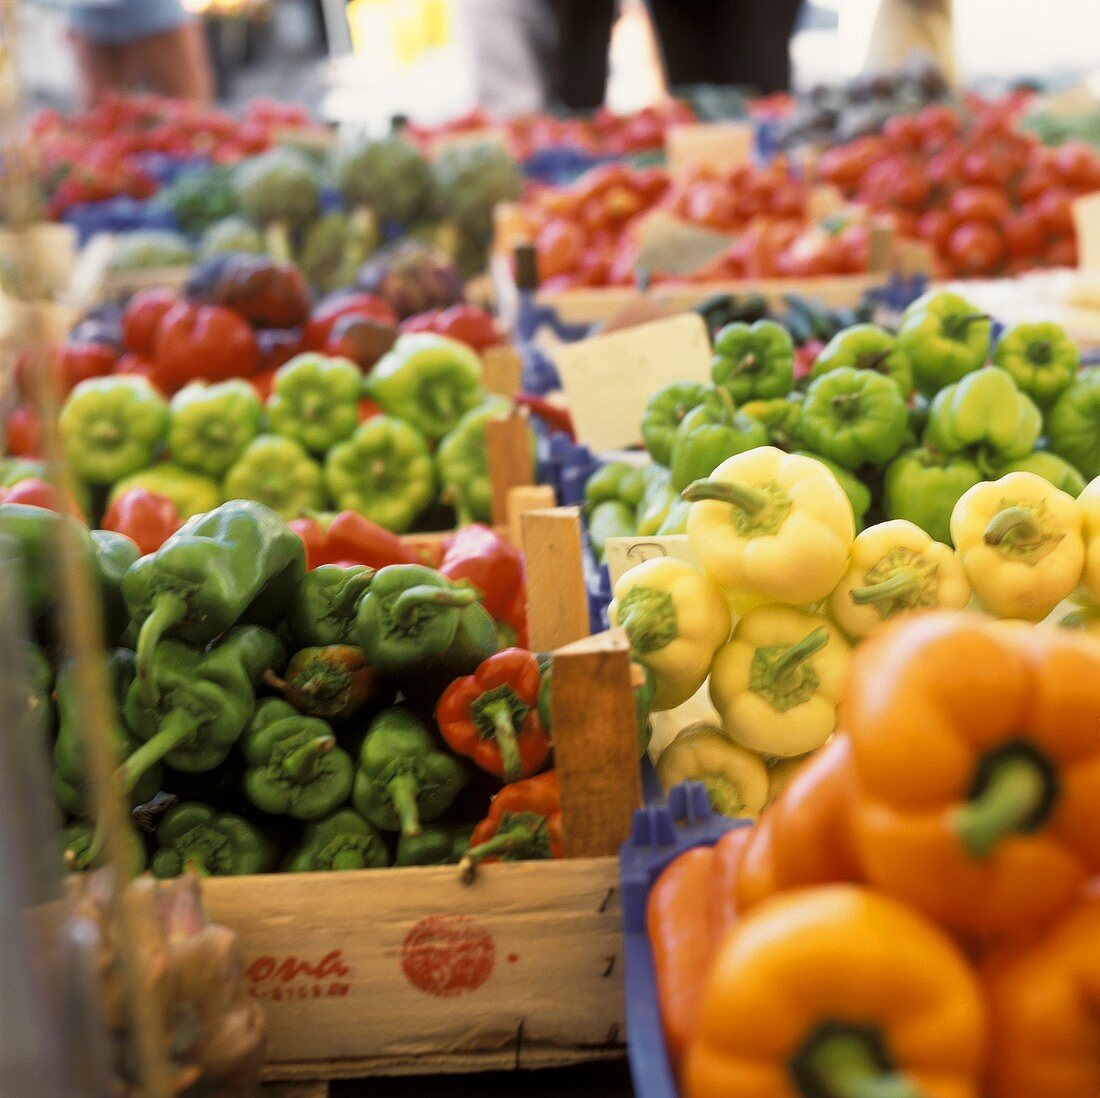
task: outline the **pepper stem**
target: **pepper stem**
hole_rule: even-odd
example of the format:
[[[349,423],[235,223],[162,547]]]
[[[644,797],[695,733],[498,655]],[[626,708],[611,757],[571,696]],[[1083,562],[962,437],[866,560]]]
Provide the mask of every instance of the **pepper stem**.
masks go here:
[[[459,864],[460,879],[467,884],[472,881],[477,865],[488,858],[506,855],[516,855],[523,856],[531,852],[533,845],[539,836],[539,826],[522,823],[504,831],[499,832],[491,838],[467,850]]]
[[[263,230],[263,236],[266,252],[276,261],[282,263],[292,262],[293,257],[288,226],[285,222],[277,220],[269,223]]]
[[[1004,758],[995,763],[990,778],[980,793],[956,811],[952,825],[964,848],[975,858],[983,859],[991,856],[1000,841],[1012,833],[1019,833],[1039,810],[1048,792],[1048,781],[1041,768],[1034,759],[1017,755]]]
[[[866,1043],[857,1036],[837,1034],[822,1041],[812,1054],[811,1061],[814,1076],[824,1084],[824,1090],[833,1098],[924,1098],[924,1093],[902,1074],[894,1070],[885,1069],[876,1061]]]
[[[394,600],[391,606],[391,615],[399,623],[404,624],[415,611],[425,606],[465,608],[481,600],[481,593],[470,587],[439,587],[427,584],[421,584],[405,589]]]
[[[268,667],[263,674],[263,682],[284,695],[288,687],[287,681],[281,677],[272,669]]]
[[[291,780],[298,784],[307,784],[315,779],[321,757],[334,749],[337,744],[332,734],[313,738],[291,752],[281,760],[281,769]]]
[[[369,590],[375,575],[375,570],[371,568],[368,572],[352,576],[342,585],[339,595],[334,601],[333,608],[338,615],[345,616],[353,612],[362,596]]]
[[[346,848],[341,850],[332,858],[331,870],[350,870],[366,868],[366,863],[361,851],[351,848]]]
[[[1007,548],[1012,548],[1016,546],[1027,547],[1038,545],[1042,540],[1042,529],[1033,510],[1017,505],[1004,508],[991,519],[984,532],[983,539],[987,545],[998,546],[1007,543]]]
[[[388,782],[387,789],[392,803],[401,824],[401,834],[406,837],[413,837],[421,834],[418,802],[419,786],[413,774],[404,773],[397,775]]]
[[[883,601],[906,599],[920,590],[922,583],[920,576],[911,568],[901,568],[885,579],[867,586],[851,589],[850,596],[853,602],[859,605]]]
[[[965,337],[966,331],[971,323],[981,320],[990,320],[989,315],[984,313],[972,313],[949,316],[943,320],[943,332],[950,338],[957,339]]]
[[[140,695],[146,706],[155,707],[160,701],[159,691],[151,673],[155,650],[165,632],[184,618],[187,611],[187,604],[180,596],[166,592],[157,596],[152,610],[141,626],[136,647],[136,661]]]
[[[702,782],[706,790],[709,804],[714,811],[721,815],[732,818],[737,817],[745,806],[741,790],[726,774],[710,773],[700,775],[695,779]]]
[[[730,373],[735,375],[758,370],[763,364],[758,355],[754,352],[750,351],[739,358]]]
[[[170,711],[161,723],[157,733],[133,751],[114,773],[114,780],[121,792],[130,793],[144,774],[169,753],[192,737],[196,733],[197,722],[193,716],[178,708]]]
[[[518,744],[516,731],[510,706],[505,702],[495,704],[489,712],[493,723],[493,733],[502,761],[503,778],[506,784],[520,780],[523,768],[521,755]]]
[[[741,484],[727,482],[712,478],[693,481],[681,492],[681,498],[689,502],[712,500],[736,506],[750,516],[754,516],[762,512],[767,506],[767,497],[760,491]]]
[[[891,353],[889,350],[882,350],[866,356],[862,357],[857,360],[857,368],[883,373],[888,373],[888,370],[884,369]]]
[[[780,681],[793,672],[802,664],[827,644],[829,640],[829,632],[825,626],[819,626],[798,642],[792,645],[780,656],[776,659],[772,666],[773,681]]]

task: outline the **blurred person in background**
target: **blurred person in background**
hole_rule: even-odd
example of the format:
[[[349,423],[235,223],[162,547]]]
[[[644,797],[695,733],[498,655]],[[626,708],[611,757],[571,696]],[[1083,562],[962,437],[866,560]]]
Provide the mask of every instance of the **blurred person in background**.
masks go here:
[[[185,9],[182,0],[68,0],[70,35],[75,51],[83,98],[89,106],[105,92],[144,88],[161,94],[189,98],[208,105],[213,99],[214,85],[201,23]]]
[[[886,72],[897,70],[913,52],[923,54],[931,58],[950,84],[958,83],[958,75],[953,28],[953,0],[879,0],[863,71]]]

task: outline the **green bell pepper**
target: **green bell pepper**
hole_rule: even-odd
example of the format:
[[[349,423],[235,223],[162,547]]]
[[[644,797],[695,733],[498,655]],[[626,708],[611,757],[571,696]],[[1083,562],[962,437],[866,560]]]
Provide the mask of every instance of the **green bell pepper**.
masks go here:
[[[352,758],[338,746],[331,728],[324,720],[301,714],[287,702],[275,697],[260,701],[240,742],[248,766],[244,774],[243,789],[251,803],[266,813],[306,820],[315,820],[332,812],[348,799],[355,770]]]
[[[224,483],[224,494],[229,499],[246,499],[261,502],[288,520],[299,517],[306,511],[323,509],[326,503],[325,478],[321,468],[298,443],[291,439],[265,433],[253,439],[227,474]]]
[[[474,673],[481,662],[496,650],[496,632],[493,620],[480,603],[481,594],[470,586],[452,583],[435,570],[420,565],[392,565],[380,569],[358,606],[356,636],[368,663],[382,674],[418,684],[422,695],[427,684],[448,683],[455,678]]]
[[[687,519],[691,504],[681,498],[673,503],[657,532],[657,536],[676,535],[685,534]]]
[[[951,545],[950,516],[958,499],[969,489],[984,479],[977,465],[966,457],[947,455],[924,447],[905,452],[893,460],[887,468],[884,480],[883,505],[886,519],[907,519],[920,527],[937,541]]]
[[[64,811],[74,816],[90,815],[89,780],[85,752],[84,712],[73,664],[67,661],[58,671],[55,692],[58,715],[58,736],[53,748],[53,763],[52,786],[55,798]],[[136,663],[133,653],[125,649],[115,649],[103,657],[115,737],[115,749],[121,757],[129,754],[135,748],[135,742],[125,729],[121,716],[122,706],[136,674]],[[134,785],[130,793],[130,803],[139,804],[150,799],[160,789],[161,769],[154,765]]]
[[[149,690],[154,652],[162,637],[173,636],[197,645],[212,640],[240,621],[269,625],[281,620],[289,601],[306,571],[303,542],[277,514],[258,503],[237,499],[188,521],[155,552],[136,560],[123,581],[123,593],[133,619],[140,629],[137,650],[139,677],[147,702],[156,704],[156,693]]]
[[[700,403],[706,390],[704,386],[689,382],[679,382],[668,385],[654,393],[647,402],[641,423],[642,436],[646,447],[655,463],[667,466],[671,462],[673,444],[677,429],[684,417]]]
[[[1091,367],[1060,394],[1047,416],[1046,429],[1051,450],[1077,468],[1088,481],[1100,475],[1100,367]]]
[[[109,643],[117,643],[124,635],[130,624],[130,618],[122,592],[122,583],[130,567],[141,555],[137,546],[127,535],[107,530],[93,530],[91,536],[96,548],[97,571],[103,600],[103,614],[105,634]]]
[[[0,503],[0,535],[9,539],[18,549],[21,564],[19,590],[29,621],[36,622],[50,614],[57,602],[57,586],[56,565],[60,538],[64,536],[74,549],[90,576],[98,575],[97,548],[86,526],[75,517],[31,505]]]
[[[166,812],[156,830],[157,850],[152,859],[152,872],[158,878],[176,877],[186,870],[192,870],[203,876],[251,875],[266,872],[273,864],[275,852],[272,843],[255,827],[237,815],[217,812],[205,804],[192,802],[176,804]]]
[[[291,438],[313,453],[322,454],[352,434],[359,423],[358,406],[362,375],[357,365],[349,359],[310,353],[296,356],[278,369],[267,405],[270,429],[277,434]]]
[[[882,465],[896,455],[906,441],[907,411],[905,401],[893,380],[869,370],[859,370],[845,366],[821,375],[809,386],[799,421],[798,433],[805,446],[852,470],[866,464]]]
[[[53,668],[40,646],[24,640],[20,645],[20,652],[23,663],[21,681],[25,694],[27,719],[34,741],[44,745],[48,743],[54,726],[54,707],[52,697],[54,681]]]
[[[997,468],[996,479],[1013,472],[1022,471],[1034,473],[1073,497],[1077,497],[1085,489],[1086,481],[1076,468],[1064,459],[1053,453],[1045,451],[1037,451],[1023,458],[1017,459]]]
[[[902,316],[896,344],[910,364],[916,389],[930,395],[983,367],[990,352],[991,319],[977,310],[960,295],[945,291],[929,291],[908,306]]]
[[[302,841],[292,854],[289,866],[290,872],[330,871],[353,870],[383,867],[389,864],[389,852],[378,830],[350,808],[344,808],[323,819],[308,824],[304,830]]]
[[[762,422],[737,410],[727,389],[719,387],[707,392],[698,406],[684,417],[677,430],[673,446],[671,467],[673,488],[681,491],[694,481],[708,477],[718,465],[731,456],[768,444],[768,432]]]
[[[956,453],[973,448],[980,450],[979,468],[984,460],[1005,461],[1026,456],[1033,451],[1042,427],[1042,415],[1029,397],[1018,389],[1011,375],[999,367],[988,367],[968,375],[961,381],[940,390],[933,401],[924,438],[925,443],[948,454]]]
[[[751,401],[741,406],[740,412],[762,423],[766,430],[769,444],[788,451],[797,444],[797,428],[803,406],[804,396],[801,392],[793,391],[788,396],[769,400]]]
[[[350,438],[334,447],[326,457],[324,477],[328,492],[338,509],[357,511],[384,528],[399,533],[408,530],[417,516],[435,498],[435,482],[432,459],[424,438],[413,425],[389,416],[377,416],[361,424]]]
[[[286,621],[297,643],[303,647],[355,643],[355,621],[359,602],[373,581],[375,569],[360,565],[345,567],[334,565],[323,565],[306,573],[291,597],[286,614]]]
[[[175,461],[186,469],[196,471],[212,478],[221,478],[238,460],[250,441],[259,434],[263,408],[255,389],[244,379],[233,379],[214,384],[194,381],[175,394],[170,403],[170,423],[168,433],[168,447]]]
[[[90,821],[77,821],[64,828],[61,833],[64,866],[68,872],[83,872],[101,863],[102,846],[101,835]],[[143,840],[133,828],[127,828],[128,867],[131,874],[136,876],[146,868],[147,854]]]
[[[402,835],[398,840],[394,865],[399,867],[406,866],[437,866],[458,864],[468,848],[474,825],[443,826],[443,825],[424,827],[419,835],[413,836]]]
[[[352,798],[355,808],[371,823],[383,830],[400,832],[407,837],[421,834],[421,823],[439,818],[449,809],[470,775],[462,764],[437,746],[436,741],[423,722],[407,709],[394,707],[382,712],[372,723],[360,751],[360,764],[355,776]]]
[[[794,450],[793,453],[812,458],[824,465],[833,473],[851,504],[856,522],[857,530],[862,528],[864,519],[872,503],[872,493],[869,487],[854,473],[820,454],[806,450]]]
[[[1002,334],[993,355],[993,364],[1007,371],[1016,382],[1018,387],[1042,408],[1049,408],[1061,393],[1075,380],[1080,366],[1080,351],[1063,327],[1051,322],[1018,324]]]
[[[422,332],[401,335],[392,349],[383,356],[363,382],[364,395],[378,403],[386,414],[407,421],[429,439],[441,439],[455,427],[461,418],[484,400],[481,359],[466,345],[436,334]]]
[[[604,502],[617,501],[634,511],[643,500],[649,483],[646,468],[619,461],[605,463],[597,468],[588,479],[585,486],[585,503],[589,510]]]
[[[132,789],[148,768],[163,760],[177,770],[196,774],[220,767],[248,725],[256,706],[255,691],[267,670],[280,670],[287,654],[275,634],[258,626],[241,626],[231,630],[205,653],[175,641],[166,641],[159,647],[149,680],[159,700],[151,704],[146,700],[143,680],[137,678],[126,693],[124,714],[127,725],[143,743],[127,757],[116,773],[116,780],[123,789]]]
[[[107,486],[151,464],[165,440],[169,417],[167,402],[145,378],[121,375],[93,378],[80,382],[67,397],[60,414],[59,430],[66,457],[75,475],[90,484]]]
[[[133,474],[117,482],[112,489],[108,499],[109,505],[133,488],[141,488],[167,497],[174,503],[181,520],[212,511],[225,500],[221,488],[214,479],[175,463],[163,462]]]
[[[750,325],[738,322],[728,325],[720,331],[715,339],[711,370],[713,384],[724,387],[736,403],[786,396],[793,387],[794,348],[792,339],[787,329],[772,320],[761,320]]]
[[[478,522],[490,522],[492,518],[492,491],[489,473],[486,431],[488,422],[507,415],[511,407],[508,401],[492,395],[482,404],[465,415],[439,444],[434,458],[443,500],[454,506],[460,526]],[[532,454],[534,442],[532,435]]]
[[[899,349],[897,338],[885,329],[872,324],[857,324],[836,334],[818,355],[812,366],[811,379],[815,379],[833,370],[843,367],[873,371],[890,377],[897,386],[902,397],[907,400],[913,388],[912,369],[904,353]]]
[[[608,500],[598,504],[592,508],[587,517],[587,531],[589,540],[597,557],[603,561],[607,539],[614,537],[632,537],[637,535],[638,529],[635,511],[626,504],[618,500]]]
[[[649,478],[645,495],[636,510],[635,517],[638,535],[648,537],[655,535],[667,516],[670,509],[679,497],[679,492],[672,486],[670,470],[661,465],[654,465],[649,468],[653,471]]]

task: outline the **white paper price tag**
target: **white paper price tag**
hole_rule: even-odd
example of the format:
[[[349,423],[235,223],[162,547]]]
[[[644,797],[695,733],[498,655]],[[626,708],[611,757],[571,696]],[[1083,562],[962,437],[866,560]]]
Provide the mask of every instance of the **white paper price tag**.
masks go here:
[[[698,563],[686,535],[665,535],[646,538],[640,537],[615,537],[607,539],[605,546],[605,559],[608,566],[612,585],[629,569],[647,560],[660,557],[671,557],[693,563]]]

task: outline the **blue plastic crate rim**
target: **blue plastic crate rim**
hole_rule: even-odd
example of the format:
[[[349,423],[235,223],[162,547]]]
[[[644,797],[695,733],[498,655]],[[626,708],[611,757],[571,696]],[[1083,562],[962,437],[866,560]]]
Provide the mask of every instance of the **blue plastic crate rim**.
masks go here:
[[[646,929],[646,910],[651,887],[669,864],[688,849],[714,844],[734,827],[749,826],[749,822],[721,817],[711,811],[704,786],[694,781],[672,787],[665,802],[647,806],[634,812],[631,838],[620,848],[620,883],[623,921],[626,1017],[629,1062],[636,1098],[679,1098],[668,1055],[660,1011],[653,954]]]

